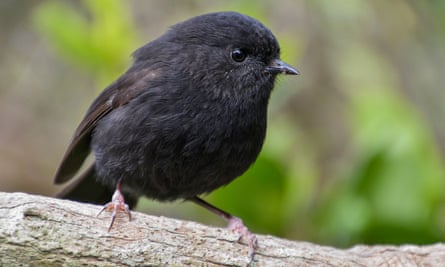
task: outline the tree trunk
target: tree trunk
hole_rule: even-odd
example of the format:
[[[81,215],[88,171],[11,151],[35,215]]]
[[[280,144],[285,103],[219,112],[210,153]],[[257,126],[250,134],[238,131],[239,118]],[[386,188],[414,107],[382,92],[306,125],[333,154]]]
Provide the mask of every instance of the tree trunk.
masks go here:
[[[110,219],[108,211],[96,216],[101,207],[99,206],[21,193],[0,193],[0,266],[159,266],[245,266],[249,264],[247,244],[237,241],[237,235],[229,230],[205,226],[196,223],[132,212],[131,222],[123,213],[119,214],[111,231],[107,231]],[[254,256],[251,266],[438,266],[445,266],[445,246],[441,244],[425,246],[356,246],[346,250],[317,245],[305,242],[291,241],[269,236],[257,235],[259,247]]]

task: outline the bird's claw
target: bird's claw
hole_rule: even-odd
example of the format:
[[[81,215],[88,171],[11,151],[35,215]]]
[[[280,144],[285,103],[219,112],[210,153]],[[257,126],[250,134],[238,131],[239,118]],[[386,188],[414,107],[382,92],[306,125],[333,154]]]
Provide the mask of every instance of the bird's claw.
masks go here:
[[[119,185],[118,185],[112,197],[112,198],[111,202],[105,204],[103,208],[101,209],[97,215],[98,216],[104,211],[112,211],[111,220],[110,224],[108,228],[108,232],[110,231],[113,225],[118,212],[122,211],[128,215],[129,219],[130,222],[131,220],[131,215],[130,210],[128,206],[125,202],[124,197],[120,191]]]
[[[249,248],[248,256],[249,260],[249,263],[253,261],[255,251],[258,247],[258,244],[257,237],[249,231],[247,227],[245,226],[240,218],[233,216],[228,220],[228,229],[229,229],[235,232],[239,235],[238,242],[242,239],[246,241]]]

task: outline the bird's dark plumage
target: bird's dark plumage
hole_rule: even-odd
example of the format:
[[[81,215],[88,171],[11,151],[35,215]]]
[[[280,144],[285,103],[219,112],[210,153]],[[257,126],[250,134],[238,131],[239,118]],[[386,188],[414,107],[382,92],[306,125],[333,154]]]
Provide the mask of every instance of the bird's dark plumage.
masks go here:
[[[72,178],[92,148],[95,156],[95,165],[81,179],[98,179],[103,186],[110,188],[110,198],[116,182],[121,178],[124,189],[137,196],[142,195],[161,200],[186,199],[215,189],[229,182],[247,170],[259,153],[265,136],[267,103],[276,77],[264,69],[279,58],[279,45],[272,33],[259,22],[247,16],[232,12],[222,12],[199,16],[175,25],[161,37],[134,52],[135,63],[127,72],[105,90],[93,103],[79,126],[58,170],[55,179],[56,183],[62,183]],[[241,62],[234,61],[230,53],[235,49],[240,49],[247,57]]]
[[[62,192],[59,196],[76,200],[103,203],[110,199],[116,184],[120,181],[126,199],[133,203],[141,196],[162,200],[188,199],[213,190],[228,183],[245,172],[258,156],[265,137],[268,102],[277,73],[298,74],[296,70],[279,60],[280,48],[276,39],[269,29],[253,18],[235,12],[218,12],[199,16],[175,25],[162,36],[135,51],[133,65],[121,77],[102,92],[93,103],[80,124],[56,173],[55,183],[64,183],[74,176],[92,149],[95,164],[79,176],[79,180]]]

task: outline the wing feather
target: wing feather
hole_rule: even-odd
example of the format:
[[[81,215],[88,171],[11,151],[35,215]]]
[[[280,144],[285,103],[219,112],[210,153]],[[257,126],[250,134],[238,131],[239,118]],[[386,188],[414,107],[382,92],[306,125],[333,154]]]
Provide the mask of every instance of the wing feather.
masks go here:
[[[74,177],[91,151],[90,145],[91,139],[91,135],[95,127],[100,120],[109,113],[118,107],[126,104],[142,92],[147,88],[147,83],[157,77],[157,73],[148,68],[136,70],[138,66],[133,66],[121,77],[102,92],[91,105],[85,116],[76,130],[71,142],[67,149],[59,166],[56,172],[54,180],[57,185],[63,183]]]

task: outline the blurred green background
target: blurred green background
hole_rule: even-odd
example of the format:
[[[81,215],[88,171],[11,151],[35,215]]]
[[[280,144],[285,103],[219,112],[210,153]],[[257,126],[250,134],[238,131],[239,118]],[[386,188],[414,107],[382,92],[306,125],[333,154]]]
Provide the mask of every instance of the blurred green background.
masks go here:
[[[445,240],[445,172],[443,155],[445,150],[445,74],[445,1],[385,0],[372,1],[358,0],[330,1],[323,0],[245,1],[147,1],[143,0],[123,1],[111,0],[51,1],[1,0],[0,9],[0,191],[20,191],[50,195],[62,188],[52,185],[52,177],[75,128],[94,97],[131,64],[130,54],[138,47],[162,34],[170,25],[202,13],[225,10],[239,11],[259,19],[275,33],[282,46],[282,59],[299,69],[302,74],[297,77],[281,77],[273,93],[270,105],[268,136],[260,158],[243,177],[205,197],[210,202],[242,218],[252,231],[342,247],[360,243],[430,243]],[[164,204],[144,199],[136,209],[149,213],[191,220],[214,225],[225,225],[219,218],[190,203],[177,202]]]

